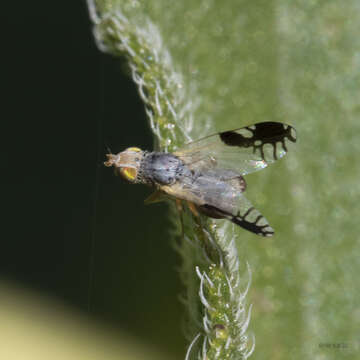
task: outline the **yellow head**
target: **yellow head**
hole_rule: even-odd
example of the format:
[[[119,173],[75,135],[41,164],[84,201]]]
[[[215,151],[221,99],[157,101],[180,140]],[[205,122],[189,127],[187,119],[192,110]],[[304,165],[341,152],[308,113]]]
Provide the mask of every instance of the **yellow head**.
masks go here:
[[[144,152],[140,148],[134,147],[130,147],[124,151],[117,154],[107,154],[107,161],[103,164],[108,167],[114,166],[115,170],[126,180],[133,183],[138,182],[138,179],[137,179],[140,167],[140,165]]]

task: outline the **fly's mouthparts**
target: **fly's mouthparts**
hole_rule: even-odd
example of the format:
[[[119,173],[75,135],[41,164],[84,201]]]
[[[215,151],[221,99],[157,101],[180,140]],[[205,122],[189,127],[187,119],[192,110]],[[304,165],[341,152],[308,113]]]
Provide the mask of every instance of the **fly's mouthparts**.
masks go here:
[[[117,159],[117,155],[111,154],[106,154],[106,156],[108,160],[104,162],[104,164],[106,167],[110,167],[114,165],[115,164]]]

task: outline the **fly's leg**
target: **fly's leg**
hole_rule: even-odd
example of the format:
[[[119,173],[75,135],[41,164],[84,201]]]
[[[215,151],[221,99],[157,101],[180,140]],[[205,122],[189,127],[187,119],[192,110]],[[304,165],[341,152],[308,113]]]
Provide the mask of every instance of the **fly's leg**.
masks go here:
[[[198,229],[203,229],[203,224],[202,224],[200,215],[199,208],[193,203],[189,201],[187,201],[187,204],[189,209],[194,216],[194,218],[196,225],[200,228]]]
[[[175,202],[177,210],[179,214],[180,223],[181,231],[181,238],[184,239],[185,232],[184,227],[183,215],[183,211],[182,200],[176,199],[175,198]]]
[[[195,218],[199,218],[199,213],[197,208],[195,204],[189,201],[187,201],[187,204],[190,210],[195,217]]]
[[[217,246],[214,242],[211,235],[202,224],[200,214],[202,213],[202,209],[193,203],[188,201],[187,204],[191,212],[194,216],[194,220],[196,225],[196,232],[199,239],[202,244],[204,250],[204,254],[209,262],[217,262],[221,257],[221,252]]]
[[[164,193],[158,190],[157,190],[154,192],[144,200],[144,204],[147,205],[164,201],[165,201],[169,198]]]

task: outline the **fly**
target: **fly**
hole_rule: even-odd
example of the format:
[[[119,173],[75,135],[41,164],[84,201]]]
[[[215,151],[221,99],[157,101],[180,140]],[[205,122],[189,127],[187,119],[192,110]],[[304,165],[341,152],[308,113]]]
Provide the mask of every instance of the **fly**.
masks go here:
[[[261,236],[271,236],[275,233],[266,219],[252,205],[243,194],[246,189],[246,183],[243,176],[262,169],[281,158],[287,153],[289,145],[296,142],[296,131],[292,126],[277,122],[263,122],[233,130],[222,132],[208,136],[188,144],[173,153],[155,152],[147,152],[135,147],[131,147],[117,154],[107,154],[107,160],[104,164],[108,167],[114,166],[116,172],[129,182],[146,184],[157,189],[145,202],[150,203],[160,201],[165,197],[170,197],[188,202],[190,209],[194,212],[199,212],[209,217],[219,219],[227,219],[247,230]]]

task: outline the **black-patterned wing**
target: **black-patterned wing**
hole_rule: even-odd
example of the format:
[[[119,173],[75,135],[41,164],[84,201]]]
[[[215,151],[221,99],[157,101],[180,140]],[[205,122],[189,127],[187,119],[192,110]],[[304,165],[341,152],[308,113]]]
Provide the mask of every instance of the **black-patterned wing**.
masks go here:
[[[177,156],[191,169],[211,168],[216,167],[226,169],[233,169],[243,175],[260,170],[284,156],[287,152],[292,144],[296,142],[296,130],[291,126],[283,123],[275,122],[263,122],[237,129],[214,134],[188,144],[174,153]]]
[[[269,237],[274,235],[274,230],[269,224],[267,220],[251,203],[243,194],[240,194],[238,198],[237,211],[236,215],[231,219],[231,221],[247,230],[252,232],[258,235],[263,236]]]
[[[220,169],[204,170],[201,172],[195,177],[186,177],[172,185],[163,187],[162,190],[168,194],[192,203],[204,214],[213,218],[222,218],[227,219],[247,230],[261,236],[272,236],[274,231],[264,217],[250,202],[243,194],[245,183],[243,177],[233,172]]]
[[[232,204],[232,200],[225,205],[220,203],[212,205],[206,204],[199,207],[199,210],[211,217],[225,218],[231,221],[237,225],[257,235],[269,237],[274,235],[274,231],[264,216],[255,208],[251,204],[242,193],[239,193],[237,197],[237,204]]]

